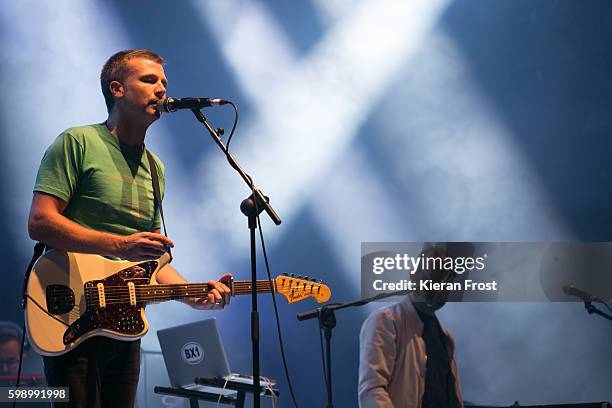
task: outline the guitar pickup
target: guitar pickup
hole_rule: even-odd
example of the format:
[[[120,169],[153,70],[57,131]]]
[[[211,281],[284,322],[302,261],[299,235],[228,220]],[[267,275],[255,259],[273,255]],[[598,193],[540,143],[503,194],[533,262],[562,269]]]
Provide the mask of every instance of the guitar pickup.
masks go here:
[[[101,308],[102,309],[106,307],[106,304],[104,287],[103,283],[99,283],[95,286],[97,286],[98,292],[98,296],[99,308]]]
[[[128,285],[127,283],[129,293],[130,305],[135,307],[136,305],[136,297],[135,284],[132,282],[128,282]]]

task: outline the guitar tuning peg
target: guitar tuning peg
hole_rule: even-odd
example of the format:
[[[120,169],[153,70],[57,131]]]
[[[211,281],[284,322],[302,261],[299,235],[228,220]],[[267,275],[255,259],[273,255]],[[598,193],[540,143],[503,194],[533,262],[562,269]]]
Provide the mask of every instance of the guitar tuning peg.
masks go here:
[[[284,276],[288,276],[288,273],[287,272],[283,272],[283,273]]]
[[[302,275],[298,275],[298,279],[302,279]]]
[[[316,282],[316,278],[313,277],[311,280],[312,282]]]
[[[308,281],[309,280],[310,280],[309,276],[307,274],[306,276],[305,274],[304,279]]]
[[[293,278],[294,276],[294,274],[292,273],[288,275]]]

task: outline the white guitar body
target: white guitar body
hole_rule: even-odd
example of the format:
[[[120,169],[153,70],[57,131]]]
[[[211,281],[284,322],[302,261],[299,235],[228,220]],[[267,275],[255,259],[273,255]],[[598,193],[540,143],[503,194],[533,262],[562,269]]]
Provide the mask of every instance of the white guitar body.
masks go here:
[[[144,312],[145,304],[173,300],[206,297],[212,288],[206,283],[157,284],[155,276],[171,259],[169,253],[153,261],[131,262],[110,260],[101,256],[52,250],[40,257],[34,265],[28,281],[25,317],[30,342],[39,355],[56,356],[67,352],[88,338],[100,335],[126,341],[138,339],[148,332],[148,324]],[[274,281],[257,280],[255,290],[259,292],[276,292],[282,294],[290,304],[313,296],[320,303],[329,300],[331,293],[328,287],[315,281],[286,275],[277,277]],[[251,294],[252,281],[233,281],[229,283],[232,296]]]
[[[132,340],[142,337],[148,330],[148,323],[144,314],[144,304],[131,305],[127,303],[112,304],[112,299],[106,294],[108,306],[100,308],[99,296],[96,281],[108,286],[124,285],[126,292],[130,281],[138,285],[155,284],[155,275],[171,258],[166,254],[157,261],[139,262],[112,261],[97,255],[75,253],[52,250],[43,255],[34,265],[27,286],[28,296],[25,317],[30,343],[39,354],[49,356],[62,355],[91,336],[101,335],[121,340]],[[86,284],[93,286],[96,290],[86,289]],[[86,293],[90,290],[89,308]]]

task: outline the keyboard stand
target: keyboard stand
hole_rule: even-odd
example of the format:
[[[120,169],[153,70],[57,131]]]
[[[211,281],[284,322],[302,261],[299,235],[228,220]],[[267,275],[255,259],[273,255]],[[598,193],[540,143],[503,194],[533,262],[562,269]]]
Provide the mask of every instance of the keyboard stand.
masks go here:
[[[199,408],[199,400],[213,402],[228,405],[232,405],[239,408],[244,408],[246,393],[253,393],[255,387],[251,384],[246,384],[241,382],[229,381],[217,378],[210,379],[202,378],[196,378],[194,383],[209,387],[211,391],[200,391],[182,388],[166,387],[158,386],[154,387],[154,393],[162,395],[169,395],[189,399],[191,408]],[[271,390],[266,388],[260,387],[263,395],[279,397],[280,391],[276,389]],[[236,392],[228,396],[222,390],[232,390]]]
[[[199,408],[199,400],[213,402],[228,405],[233,405],[237,407],[244,407],[244,395],[241,402],[239,396],[234,397],[222,395],[220,400],[219,400],[220,394],[209,392],[205,392],[181,388],[155,386],[154,391],[156,394],[167,395],[189,399],[190,405],[191,408]]]

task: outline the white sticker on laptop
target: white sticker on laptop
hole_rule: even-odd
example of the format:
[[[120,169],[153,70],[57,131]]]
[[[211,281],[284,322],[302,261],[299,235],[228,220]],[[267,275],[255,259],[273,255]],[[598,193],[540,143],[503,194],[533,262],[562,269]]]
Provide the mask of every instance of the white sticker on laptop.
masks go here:
[[[181,354],[183,361],[190,365],[194,365],[198,364],[203,360],[204,356],[202,347],[199,343],[195,342],[189,342],[184,345],[181,350]]]

